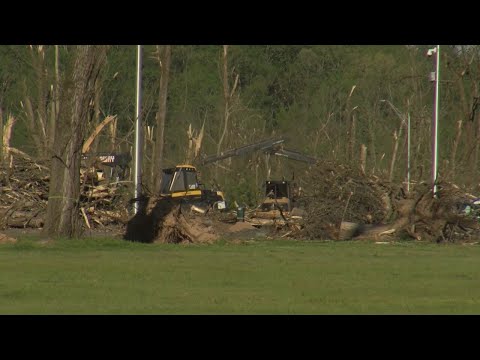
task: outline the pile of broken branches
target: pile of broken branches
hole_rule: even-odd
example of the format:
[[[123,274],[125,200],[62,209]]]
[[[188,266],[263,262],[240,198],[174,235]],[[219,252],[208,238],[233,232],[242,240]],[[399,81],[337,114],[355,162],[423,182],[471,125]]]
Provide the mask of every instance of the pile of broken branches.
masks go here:
[[[48,190],[49,172],[47,167],[43,164],[22,158],[18,158],[11,162],[8,166],[0,168],[0,228],[15,227],[27,227],[38,228],[43,227],[48,198]]]
[[[49,179],[50,175],[48,163],[35,161],[29,158],[23,157],[13,157],[9,164],[0,167],[0,229],[13,228],[42,228],[45,222],[49,191]],[[85,221],[85,226],[89,228],[103,228],[109,225],[124,224],[128,221],[128,214],[127,207],[129,194],[125,185],[117,182],[90,182],[86,173],[82,173],[81,213],[79,214]]]
[[[471,203],[474,196],[457,186],[446,182],[438,184],[437,196],[433,197],[431,186],[425,182],[412,187],[409,194],[405,193],[402,188],[378,177],[365,175],[362,171],[332,162],[319,162],[310,170],[305,182],[305,195],[302,200],[306,211],[300,236],[305,238],[328,239],[345,239],[350,238],[377,239],[381,237],[391,239],[410,238],[435,242],[450,242],[470,240],[479,237],[480,225],[478,217],[463,213],[464,205]]]
[[[402,190],[374,176],[367,176],[360,170],[328,161],[320,161],[306,173],[304,184],[304,195],[301,200],[305,210],[303,236],[314,238],[330,238],[339,236],[335,232],[339,229],[342,222],[348,222],[366,224],[372,224],[383,223],[389,220],[394,210],[394,199],[401,195]]]

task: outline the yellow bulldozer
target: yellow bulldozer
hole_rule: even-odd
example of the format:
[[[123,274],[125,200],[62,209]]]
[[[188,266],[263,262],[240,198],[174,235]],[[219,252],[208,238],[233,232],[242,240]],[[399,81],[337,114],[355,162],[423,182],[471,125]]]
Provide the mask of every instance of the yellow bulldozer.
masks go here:
[[[284,222],[301,219],[304,213],[299,203],[302,191],[301,187],[298,187],[294,180],[288,181],[284,179],[280,180],[269,180],[265,180],[265,196],[263,202],[250,214],[249,221],[254,225],[268,225],[277,222]],[[271,139],[229,150],[224,152],[218,156],[213,155],[204,158],[201,163],[206,164],[230,157],[237,156],[257,151],[261,151],[268,155],[274,155],[280,157],[305,163],[312,165],[316,163],[318,159],[304,154],[300,152],[291,150],[284,148],[284,139]]]
[[[199,183],[197,167],[191,164],[180,164],[170,168],[162,169],[161,191],[160,195],[161,197],[179,201],[190,206],[193,211],[203,213],[208,212],[210,208],[221,210],[226,209],[226,201],[223,191],[203,189],[203,184]],[[217,155],[204,156],[194,161],[202,166],[214,163],[227,158],[241,155],[260,150],[266,151],[283,142],[281,138],[280,140],[266,140],[252,144],[222,152]]]
[[[205,213],[212,207],[219,210],[226,209],[226,204],[224,194],[220,191],[203,189],[198,177],[198,173],[196,167],[188,164],[184,164],[162,170],[161,191],[160,196],[164,198],[170,198],[174,200],[178,200],[190,206],[193,211]]]

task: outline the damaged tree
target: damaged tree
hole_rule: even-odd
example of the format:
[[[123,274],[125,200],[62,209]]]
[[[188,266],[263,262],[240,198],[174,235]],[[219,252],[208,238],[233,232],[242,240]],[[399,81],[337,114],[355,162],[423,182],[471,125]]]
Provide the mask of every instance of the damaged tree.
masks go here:
[[[80,234],[81,226],[79,221],[80,207],[79,201],[80,197],[80,169],[81,155],[90,108],[95,92],[95,83],[106,57],[106,46],[99,46],[86,45],[76,47],[73,69],[69,78],[67,78],[62,90],[59,117],[56,124],[51,168],[50,185],[45,228],[46,233],[52,236],[61,236],[74,237]]]
[[[166,119],[167,107],[168,83],[169,79],[171,56],[171,45],[166,45],[161,47],[157,45],[158,62],[159,62],[161,77],[159,87],[158,110],[156,117],[157,128],[156,129],[156,134],[153,157],[152,176],[152,182],[154,186],[154,193],[159,194],[161,185],[161,176],[157,175],[160,174],[163,167],[164,141],[165,123]]]

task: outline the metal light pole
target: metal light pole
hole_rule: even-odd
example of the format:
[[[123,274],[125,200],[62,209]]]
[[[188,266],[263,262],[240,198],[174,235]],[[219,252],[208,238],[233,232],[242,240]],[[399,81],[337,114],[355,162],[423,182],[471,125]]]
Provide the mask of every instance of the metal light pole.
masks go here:
[[[411,140],[410,133],[410,115],[409,111],[406,116],[397,109],[390,101],[386,100],[380,100],[380,102],[384,102],[389,104],[389,105],[397,115],[402,121],[402,124],[406,124],[407,126],[407,192],[409,192],[410,186],[410,138]]]
[[[137,67],[136,90],[136,106],[135,129],[135,158],[134,181],[134,198],[138,199],[141,194],[142,174],[142,150],[143,146],[142,143],[143,137],[142,137],[141,114],[142,85],[142,50],[143,50],[141,45],[137,45]],[[134,214],[137,214],[139,207],[139,203],[137,199],[134,204]]]
[[[437,197],[437,183],[436,185],[438,174],[438,128],[439,98],[439,87],[440,65],[440,45],[437,45],[436,47],[429,50],[427,54],[429,56],[435,55],[435,69],[434,76],[431,80],[435,82],[434,101],[433,112],[432,135],[432,173],[433,195],[435,197]]]

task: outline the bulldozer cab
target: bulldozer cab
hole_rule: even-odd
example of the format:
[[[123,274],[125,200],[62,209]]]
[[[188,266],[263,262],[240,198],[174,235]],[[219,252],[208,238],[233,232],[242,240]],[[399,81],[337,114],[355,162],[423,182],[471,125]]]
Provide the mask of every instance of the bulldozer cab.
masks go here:
[[[201,196],[200,185],[197,178],[197,172],[195,167],[187,165],[179,165],[173,168],[163,169],[162,172],[161,191],[161,195],[169,195],[173,197],[186,196]]]
[[[198,207],[202,207],[205,209],[211,206],[224,210],[226,207],[225,199],[223,193],[224,192],[211,190],[202,189],[198,177],[197,169],[191,165],[177,165],[175,168],[162,169],[161,194],[162,197],[169,197],[173,199],[179,200],[185,203],[194,204]]]

